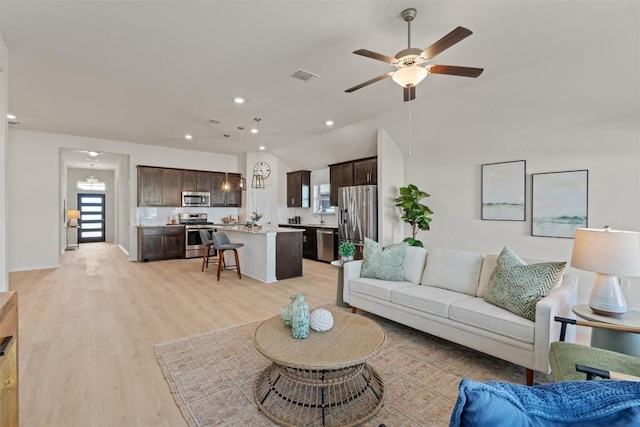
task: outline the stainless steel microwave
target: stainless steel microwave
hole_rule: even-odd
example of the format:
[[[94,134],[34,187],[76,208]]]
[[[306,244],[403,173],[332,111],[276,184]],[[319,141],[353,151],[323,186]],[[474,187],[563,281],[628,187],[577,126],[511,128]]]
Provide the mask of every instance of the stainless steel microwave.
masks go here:
[[[200,192],[182,191],[182,207],[210,207],[210,192]]]

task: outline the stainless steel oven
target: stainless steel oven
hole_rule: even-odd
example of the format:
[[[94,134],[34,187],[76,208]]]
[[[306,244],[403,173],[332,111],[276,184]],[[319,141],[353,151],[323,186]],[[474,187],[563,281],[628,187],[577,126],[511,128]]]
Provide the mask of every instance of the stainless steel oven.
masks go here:
[[[200,230],[204,229],[210,232],[216,231],[216,230],[212,223],[208,222],[206,213],[202,214],[182,213],[179,216],[179,222],[185,225],[185,258],[203,257],[205,245],[202,242],[200,235]],[[216,251],[210,253],[210,255],[216,255]]]

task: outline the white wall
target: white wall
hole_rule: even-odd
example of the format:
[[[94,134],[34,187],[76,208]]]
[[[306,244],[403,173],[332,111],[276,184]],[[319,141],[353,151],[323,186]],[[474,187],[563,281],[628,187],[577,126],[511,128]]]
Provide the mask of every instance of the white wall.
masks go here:
[[[62,197],[60,180],[61,172],[58,162],[60,148],[91,150],[129,155],[129,176],[125,194],[121,194],[122,203],[129,206],[122,223],[128,223],[129,259],[137,259],[136,214],[137,194],[136,165],[143,165],[217,171],[225,170],[225,159],[229,166],[229,172],[237,172],[237,156],[233,156],[157,147],[139,144],[16,129],[10,129],[7,158],[8,188],[8,221],[11,225],[7,232],[9,246],[8,271],[14,271],[57,267],[63,233],[61,217],[62,208],[61,203]],[[39,246],[38,257],[33,257],[33,244],[36,240]]]
[[[7,155],[8,127],[5,118],[8,112],[8,64],[9,60],[8,51],[3,39],[0,36],[0,164],[1,168],[0,175],[0,291],[5,291],[9,290],[8,277],[8,240],[7,236],[8,228],[8,202],[7,181],[8,173],[6,165],[7,163]]]
[[[403,153],[393,140],[384,129],[378,129],[378,221],[379,225],[378,236],[379,243],[390,244],[399,242],[410,235],[403,235],[403,229],[400,211],[395,205],[394,199],[398,196],[400,187],[404,186],[404,162]]]

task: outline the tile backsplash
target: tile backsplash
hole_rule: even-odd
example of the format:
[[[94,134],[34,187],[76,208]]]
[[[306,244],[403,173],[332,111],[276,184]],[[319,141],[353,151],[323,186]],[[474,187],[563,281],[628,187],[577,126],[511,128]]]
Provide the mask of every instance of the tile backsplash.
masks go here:
[[[218,223],[223,223],[222,218],[231,215],[236,219],[240,215],[241,209],[231,207],[227,208],[223,207],[175,207],[138,207],[136,211],[137,218],[135,224],[145,226],[162,225],[170,223],[172,214],[177,217],[179,213],[207,213],[209,222]]]

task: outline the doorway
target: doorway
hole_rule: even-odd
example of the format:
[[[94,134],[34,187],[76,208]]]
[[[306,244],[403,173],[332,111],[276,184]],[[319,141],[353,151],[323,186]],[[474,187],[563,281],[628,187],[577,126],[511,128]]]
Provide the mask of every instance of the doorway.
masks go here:
[[[77,198],[77,206],[81,213],[78,227],[78,243],[97,242],[105,242],[105,194],[78,193]]]

